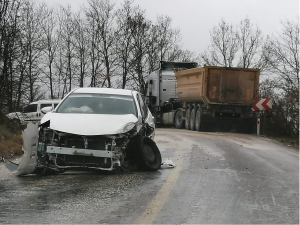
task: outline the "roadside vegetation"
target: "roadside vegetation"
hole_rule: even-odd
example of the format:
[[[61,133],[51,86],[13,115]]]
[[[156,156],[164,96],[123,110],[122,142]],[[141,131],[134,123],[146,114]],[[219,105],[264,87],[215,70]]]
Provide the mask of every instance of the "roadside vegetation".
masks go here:
[[[208,65],[247,68],[257,68],[261,69],[260,94],[261,98],[271,97],[273,102],[273,109],[267,113],[265,121],[264,135],[272,137],[292,139],[298,142],[299,136],[299,17],[292,21],[282,20],[281,29],[274,31],[272,36],[265,36],[256,24],[251,24],[251,18],[247,18],[234,24],[222,20],[208,31],[211,37],[211,43],[206,50],[198,55],[194,52],[182,48],[181,29],[172,27],[172,19],[167,15],[159,15],[155,21],[147,20],[144,9],[134,4],[134,0],[125,0],[119,4],[114,4],[112,0],[88,0],[80,12],[73,12],[70,7],[57,7],[51,8],[41,1],[25,0],[0,0],[0,110],[3,114],[21,110],[26,104],[41,99],[61,99],[71,90],[76,87],[109,87],[134,89],[144,93],[146,76],[152,71],[160,60],[171,61],[193,61],[198,62],[199,66]],[[17,137],[21,131],[11,129],[1,114],[0,125],[0,158],[3,153],[8,154],[22,141]]]
[[[22,145],[23,141],[21,135],[22,130],[24,127],[19,122],[10,120],[4,115],[0,112],[0,162],[3,157],[21,155],[22,153]]]

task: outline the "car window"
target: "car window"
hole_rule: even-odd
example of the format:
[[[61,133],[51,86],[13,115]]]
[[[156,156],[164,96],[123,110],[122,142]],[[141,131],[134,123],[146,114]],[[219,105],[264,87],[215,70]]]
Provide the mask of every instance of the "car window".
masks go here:
[[[41,109],[45,107],[47,107],[52,106],[51,102],[50,104],[41,104]]]
[[[133,96],[118,95],[104,94],[93,94],[71,93],[61,104],[56,111],[59,113],[77,113],[100,114],[115,114],[119,115],[126,114],[131,114],[136,115],[136,111]]]
[[[57,102],[55,105],[54,103],[54,108],[56,108],[58,104]]]
[[[37,112],[37,104],[31,104],[27,106],[26,106],[23,111],[24,113]]]

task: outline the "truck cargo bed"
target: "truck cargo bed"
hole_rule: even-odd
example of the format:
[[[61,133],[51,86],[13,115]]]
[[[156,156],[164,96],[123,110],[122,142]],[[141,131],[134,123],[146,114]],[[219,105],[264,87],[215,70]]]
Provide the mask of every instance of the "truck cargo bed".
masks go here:
[[[178,97],[181,101],[189,103],[202,102],[207,105],[214,104],[252,105],[258,96],[259,80],[259,69],[232,68],[207,66],[205,67],[179,71],[175,73],[177,80],[177,91]]]

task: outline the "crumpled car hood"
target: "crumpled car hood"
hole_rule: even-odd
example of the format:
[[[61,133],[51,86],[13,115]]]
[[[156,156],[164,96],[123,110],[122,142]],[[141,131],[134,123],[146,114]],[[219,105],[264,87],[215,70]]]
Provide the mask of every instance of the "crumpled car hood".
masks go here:
[[[126,124],[131,123],[135,123],[138,121],[137,117],[132,114],[120,115],[96,114],[77,114],[61,113],[57,113],[49,112],[42,118],[41,123],[42,124],[50,120],[50,129],[58,131],[72,134],[83,135],[110,135],[123,133],[123,129]]]

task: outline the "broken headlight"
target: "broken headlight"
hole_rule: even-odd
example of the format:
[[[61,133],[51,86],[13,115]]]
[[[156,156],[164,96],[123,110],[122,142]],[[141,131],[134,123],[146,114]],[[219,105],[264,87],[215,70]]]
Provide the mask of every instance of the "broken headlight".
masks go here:
[[[130,122],[126,124],[125,124],[123,128],[121,129],[121,133],[125,133],[131,130],[135,127],[136,123]]]

